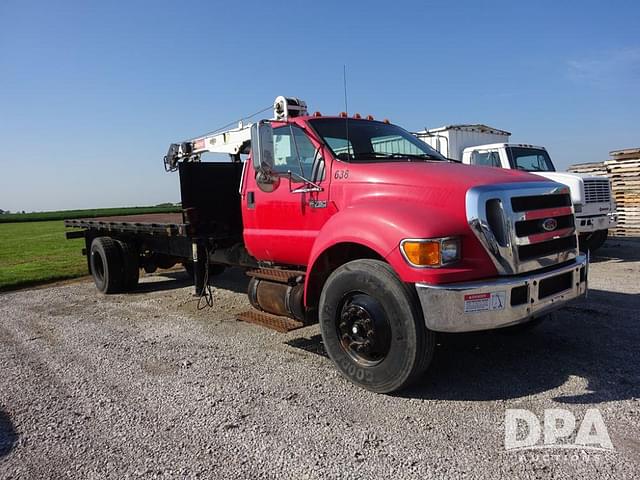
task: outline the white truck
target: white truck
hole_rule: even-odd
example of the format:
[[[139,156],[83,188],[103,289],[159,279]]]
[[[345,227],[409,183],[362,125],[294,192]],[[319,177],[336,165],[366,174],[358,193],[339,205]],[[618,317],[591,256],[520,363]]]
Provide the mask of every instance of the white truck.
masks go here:
[[[617,223],[616,206],[612,195],[610,182],[607,177],[563,172],[557,172],[546,149],[540,146],[509,143],[510,132],[480,124],[466,124],[445,126],[416,132],[417,136],[447,157],[463,163],[527,171],[566,185],[570,188],[576,219],[576,229],[579,235],[581,250],[595,250],[603,245],[608,235],[608,229],[615,227]]]

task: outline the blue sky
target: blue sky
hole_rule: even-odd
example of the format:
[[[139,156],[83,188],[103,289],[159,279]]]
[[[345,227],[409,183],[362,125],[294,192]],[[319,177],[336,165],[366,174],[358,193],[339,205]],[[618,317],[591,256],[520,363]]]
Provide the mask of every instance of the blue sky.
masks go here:
[[[485,123],[513,132],[512,141],[546,145],[559,168],[574,163],[607,159],[609,150],[640,146],[640,33],[640,2],[540,2],[323,1],[319,2],[235,1],[138,1],[116,2],[3,0],[0,11],[0,209],[39,210],[150,204],[179,200],[177,175],[164,173],[161,159],[170,143],[200,134],[269,105],[278,94],[304,98],[311,109],[328,114],[343,110],[342,67],[348,65],[349,110],[388,118],[411,131],[451,123]]]

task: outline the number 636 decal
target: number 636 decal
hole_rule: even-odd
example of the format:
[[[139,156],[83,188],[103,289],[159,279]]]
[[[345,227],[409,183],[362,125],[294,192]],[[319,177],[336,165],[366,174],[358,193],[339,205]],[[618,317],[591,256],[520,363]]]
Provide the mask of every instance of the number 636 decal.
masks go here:
[[[347,179],[349,176],[349,171],[348,169],[346,170],[336,170],[334,174],[334,178],[339,180],[342,179]]]

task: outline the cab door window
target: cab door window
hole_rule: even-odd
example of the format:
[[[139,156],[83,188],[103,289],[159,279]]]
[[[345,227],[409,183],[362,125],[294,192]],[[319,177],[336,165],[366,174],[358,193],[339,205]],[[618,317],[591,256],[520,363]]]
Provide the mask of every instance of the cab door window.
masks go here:
[[[275,163],[274,168],[275,172],[280,173],[292,172],[302,176],[307,179],[311,179],[314,175],[314,164],[321,161],[319,153],[311,141],[300,127],[292,125],[285,125],[274,129],[274,159]]]

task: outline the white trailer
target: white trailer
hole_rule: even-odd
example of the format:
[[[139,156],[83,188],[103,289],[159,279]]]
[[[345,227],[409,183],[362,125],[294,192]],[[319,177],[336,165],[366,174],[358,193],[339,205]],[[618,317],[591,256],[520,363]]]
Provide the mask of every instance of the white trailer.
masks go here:
[[[463,163],[502,168],[523,170],[555,181],[567,185],[570,189],[576,217],[576,229],[579,235],[582,248],[594,250],[600,247],[606,240],[609,229],[615,227],[617,223],[616,205],[612,195],[610,182],[607,177],[561,172],[557,172],[548,152],[544,147],[527,144],[517,144],[509,143],[511,133],[482,124],[464,124],[462,125],[450,125],[421,131],[416,133],[418,137],[447,157]]]

